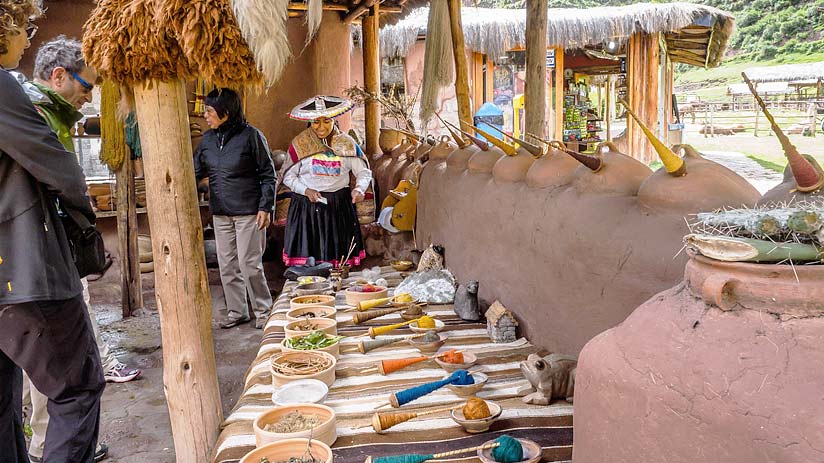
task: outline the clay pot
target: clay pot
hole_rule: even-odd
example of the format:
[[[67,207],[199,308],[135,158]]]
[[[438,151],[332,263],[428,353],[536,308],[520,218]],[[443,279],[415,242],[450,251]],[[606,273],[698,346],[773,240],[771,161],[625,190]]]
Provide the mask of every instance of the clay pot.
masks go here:
[[[468,161],[467,166],[468,171],[472,173],[491,173],[496,162],[502,157],[507,156],[498,147],[490,147],[490,149],[486,151],[480,150],[475,153]]]
[[[492,172],[494,178],[497,182],[508,183],[524,181],[530,168],[535,161],[534,156],[525,150],[519,148],[517,156],[506,156],[502,157],[494,164]]]
[[[270,462],[287,461],[292,457],[299,458],[306,453],[307,446],[311,444],[311,451],[316,461],[326,463],[333,463],[333,453],[329,446],[318,440],[312,440],[310,444],[308,438],[296,438],[294,439],[286,439],[264,445],[246,454],[240,461],[240,463],[259,463],[263,458],[267,458]]]
[[[445,136],[441,136],[439,142],[433,147],[429,153],[429,159],[438,161],[441,160],[446,160],[449,154],[453,152],[457,147],[454,143],[450,142],[449,136],[443,135]]]
[[[527,172],[525,179],[528,186],[535,188],[554,188],[560,186],[570,184],[574,171],[581,165],[577,161],[568,155],[560,151],[550,148],[547,155],[534,161]]]
[[[270,443],[292,438],[307,438],[311,437],[327,445],[332,445],[337,438],[336,427],[336,413],[330,408],[324,405],[308,403],[302,403],[277,407],[258,416],[253,422],[256,446],[260,447]],[[280,433],[264,430],[266,426],[275,423],[286,415],[296,411],[308,415],[317,415],[322,423],[310,430],[287,433]]]
[[[405,139],[405,135],[395,129],[387,128],[380,128],[379,145],[384,154],[388,154],[395,148]]]
[[[587,344],[580,355],[576,377],[574,462],[579,463],[662,461],[673,463],[748,462],[753,461],[819,461],[824,443],[822,428],[824,401],[818,400],[824,379],[824,370],[816,367],[824,356],[824,266],[795,266],[722,262],[695,255],[687,264],[683,283],[650,299],[634,311],[622,324],[601,334]]]
[[[647,207],[658,210],[667,210],[685,215],[698,212],[710,211],[726,207],[752,207],[759,198],[759,193],[748,181],[731,170],[715,162],[704,158],[691,147],[685,145],[680,149],[674,148],[676,154],[683,149],[686,175],[675,177],[671,175],[662,167],[646,179],[641,185],[638,191],[639,203]]]

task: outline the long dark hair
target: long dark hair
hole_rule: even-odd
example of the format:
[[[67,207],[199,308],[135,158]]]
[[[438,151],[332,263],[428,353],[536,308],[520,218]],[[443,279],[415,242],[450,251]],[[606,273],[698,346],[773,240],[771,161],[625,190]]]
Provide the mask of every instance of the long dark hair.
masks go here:
[[[238,120],[242,121],[245,120],[243,113],[242,104],[240,97],[234,90],[227,88],[213,89],[206,97],[205,101],[205,105],[212,107],[220,118],[228,115],[228,121],[234,121]]]

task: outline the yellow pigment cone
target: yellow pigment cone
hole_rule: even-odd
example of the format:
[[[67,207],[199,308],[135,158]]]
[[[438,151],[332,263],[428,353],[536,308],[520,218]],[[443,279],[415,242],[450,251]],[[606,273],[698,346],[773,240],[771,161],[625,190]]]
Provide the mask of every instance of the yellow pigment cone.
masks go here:
[[[472,126],[475,131],[482,136],[488,141],[503,151],[506,155],[511,156],[517,155],[517,151],[514,145],[505,142],[497,138],[485,131],[475,126]]]
[[[678,177],[686,174],[685,161],[658,139],[644,124],[637,115],[633,112],[625,101],[622,99],[618,101],[626,108],[628,113],[634,119],[655,149],[661,160],[666,170],[670,175]]]

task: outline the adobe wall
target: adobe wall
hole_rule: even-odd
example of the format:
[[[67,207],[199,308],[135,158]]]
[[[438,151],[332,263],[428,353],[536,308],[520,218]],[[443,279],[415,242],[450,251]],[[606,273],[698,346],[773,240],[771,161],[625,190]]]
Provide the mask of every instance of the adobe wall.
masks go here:
[[[754,204],[759,194],[746,181],[724,167],[703,159],[688,159],[692,173],[678,179],[661,172],[654,174],[639,162],[616,152],[605,155],[605,167],[595,174],[558,151],[537,162],[521,158],[522,165],[508,168],[501,163],[515,164],[518,157],[498,159],[493,171],[474,154],[468,161],[456,152],[446,160],[431,160],[423,171],[418,199],[417,240],[419,248],[435,242],[446,247],[446,263],[460,281],[480,280],[480,297],[488,303],[499,300],[520,319],[522,333],[539,346],[555,352],[577,354],[589,339],[620,322],[638,305],[656,293],[674,284],[682,278],[685,256],[679,253],[686,230],[684,215],[725,205]]]

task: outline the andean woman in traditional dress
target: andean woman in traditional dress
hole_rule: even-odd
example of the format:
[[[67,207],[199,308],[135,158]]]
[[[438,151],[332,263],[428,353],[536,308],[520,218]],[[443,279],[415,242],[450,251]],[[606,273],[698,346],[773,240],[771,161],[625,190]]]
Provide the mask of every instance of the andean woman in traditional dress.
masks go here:
[[[288,151],[283,182],[292,192],[286,223],[283,259],[287,266],[304,265],[311,256],[316,263],[329,262],[336,266],[349,251],[350,244],[354,242],[355,248],[346,264],[359,265],[365,254],[355,204],[362,200],[372,180],[372,175],[362,151],[353,138],[340,131],[334,119],[348,111],[354,106],[348,99],[329,96],[318,96],[302,103],[292,110],[290,117],[297,120],[308,121],[310,126],[293,139]],[[355,187],[350,189],[350,172],[356,177]]]

